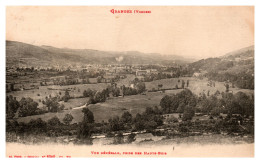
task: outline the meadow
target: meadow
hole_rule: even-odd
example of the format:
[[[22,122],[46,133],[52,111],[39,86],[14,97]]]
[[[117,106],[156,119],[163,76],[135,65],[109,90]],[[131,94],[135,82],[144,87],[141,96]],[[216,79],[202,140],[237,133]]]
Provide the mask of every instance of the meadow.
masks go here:
[[[142,113],[145,109],[145,108],[149,106],[152,107],[157,105],[158,106],[160,102],[161,98],[165,95],[163,93],[155,92],[151,92],[144,95],[137,95],[121,97],[110,97],[106,102],[102,103],[92,104],[87,107],[93,112],[95,118],[95,122],[97,122],[108,121],[110,117],[111,118],[115,116],[121,116],[125,111],[129,111],[132,115],[136,115],[138,113]],[[40,118],[45,121],[52,118],[52,117],[57,116],[62,122],[62,120],[67,113],[70,113],[74,118],[72,122],[73,123],[77,123],[82,121],[83,115],[82,111],[81,111],[83,107],[78,107],[84,105],[87,100],[87,98],[78,98],[76,99],[71,99],[67,102],[62,104],[66,105],[65,106],[65,108],[70,108],[68,107],[75,106],[71,109],[63,110],[63,111],[55,113],[47,113],[40,115],[36,115],[17,118],[18,122],[28,122],[32,119]]]
[[[17,118],[19,122],[28,122],[32,119],[41,118],[46,121],[52,117],[57,116],[61,120],[64,118],[65,114],[70,113],[74,118],[72,123],[77,123],[81,121],[83,117],[82,106],[88,102],[88,98],[77,98],[82,96],[83,91],[89,88],[97,91],[105,88],[110,84],[102,83],[97,84],[85,84],[65,86],[42,86],[38,89],[12,92],[8,93],[8,95],[12,94],[13,96],[17,97],[18,101],[21,97],[30,97],[37,101],[41,100],[50,94],[54,96],[58,95],[60,91],[62,97],[66,89],[70,89],[70,96],[74,97],[74,99],[71,99],[67,102],[59,102],[65,105],[65,109],[61,112],[55,113],[46,113],[41,115],[37,115]],[[111,118],[115,116],[121,116],[125,111],[129,111],[134,117],[138,113],[142,113],[145,109],[147,107],[159,106],[161,98],[167,94],[169,95],[178,93],[183,89],[167,90],[163,94],[161,91],[155,92],[148,92],[144,95],[136,95],[121,97],[109,97],[106,102],[94,104],[89,105],[88,108],[93,112],[96,122],[108,121],[110,117]],[[184,77],[182,78],[178,78],[164,79],[145,83],[147,90],[158,89],[158,83],[163,85],[162,89],[168,89],[175,88],[176,83],[181,88],[181,80],[185,81],[189,80],[189,89],[194,93],[198,95],[203,92],[207,94],[209,90],[210,95],[214,93],[218,90],[223,93],[226,89],[223,83],[219,82],[215,82],[215,87],[211,87],[207,85],[208,81],[205,79],[201,80],[196,78],[190,77]],[[254,94],[253,90],[242,89],[236,88],[229,88],[234,93],[240,91],[244,92],[248,94]],[[125,79],[121,80],[118,84],[118,86],[125,84],[126,85],[135,75],[131,75]],[[39,107],[41,107],[43,103],[39,102]],[[36,95],[40,93],[40,96]],[[47,89],[49,88],[53,90]],[[186,83],[185,86],[186,89]]]

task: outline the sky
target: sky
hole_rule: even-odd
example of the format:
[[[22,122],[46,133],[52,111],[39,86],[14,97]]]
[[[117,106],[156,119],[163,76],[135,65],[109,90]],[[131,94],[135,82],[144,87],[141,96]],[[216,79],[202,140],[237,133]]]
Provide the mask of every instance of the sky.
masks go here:
[[[114,6],[101,7],[73,6],[62,7],[52,6],[10,6],[6,8],[6,40],[18,41],[35,45],[47,45],[62,48],[85,49],[91,49],[109,51],[138,51],[148,53],[157,53],[171,55],[171,54],[178,55],[185,57],[200,58],[216,57],[224,55],[229,52],[253,45],[254,45],[254,7],[246,6],[221,6],[204,7],[178,6],[172,7],[158,6],[154,7],[150,6],[137,7],[131,6],[126,7]],[[149,14],[111,14],[110,9],[122,10],[126,9],[131,10],[147,10],[152,12]]]

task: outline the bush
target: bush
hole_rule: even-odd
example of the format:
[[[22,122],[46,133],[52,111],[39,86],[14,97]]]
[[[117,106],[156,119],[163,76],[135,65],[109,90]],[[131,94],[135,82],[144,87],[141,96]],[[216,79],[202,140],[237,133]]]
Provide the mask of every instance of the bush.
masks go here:
[[[65,101],[63,102],[66,102],[71,98],[69,93],[67,89],[65,92],[65,95],[61,98]]]
[[[58,98],[56,97],[46,97],[45,101],[43,101],[43,105],[44,103],[47,107],[49,112],[58,112],[64,109],[64,105],[60,105],[58,102]]]
[[[16,100],[16,98],[11,95],[9,96],[7,96],[6,99],[6,118],[12,118],[16,115],[15,114],[20,106],[19,102]]]
[[[83,122],[80,123],[79,126],[77,134],[77,138],[82,139],[90,139],[91,136],[93,131],[93,124],[89,123],[87,123],[83,121]]]
[[[49,119],[47,123],[48,123],[48,125],[52,127],[53,126],[59,126],[61,123],[57,116],[52,117],[54,118]]]
[[[135,141],[136,140],[135,136],[136,138],[136,134],[132,133],[129,135],[128,134],[127,141],[129,143],[131,143]]]
[[[191,120],[195,114],[195,113],[192,107],[188,106],[185,106],[183,115],[182,120],[184,121]]]
[[[179,120],[175,117],[169,117],[171,118],[167,118],[166,122],[167,120],[167,123],[177,123],[178,121]]]
[[[34,99],[28,98],[22,98],[19,103],[20,107],[19,113],[19,117],[23,117],[28,116],[35,115],[37,114],[36,110],[37,112],[38,103],[34,101],[32,100]]]
[[[214,116],[219,116],[221,112],[221,109],[217,107],[213,108],[211,111],[211,115]]]
[[[25,127],[27,127],[27,132],[31,133],[35,133],[37,134],[42,133],[46,133],[47,129],[47,123],[40,118],[36,119],[37,120],[32,119],[27,125],[25,123]]]
[[[84,97],[88,97],[93,96],[93,92],[94,93],[91,89],[88,88],[87,90],[84,90],[83,95]]]
[[[113,145],[114,144],[123,144],[124,142],[124,137],[122,133],[123,132],[119,132],[117,135],[117,136],[114,137]]]
[[[70,114],[66,114],[64,118],[63,117],[63,122],[67,125],[69,125],[73,119],[73,116]]]

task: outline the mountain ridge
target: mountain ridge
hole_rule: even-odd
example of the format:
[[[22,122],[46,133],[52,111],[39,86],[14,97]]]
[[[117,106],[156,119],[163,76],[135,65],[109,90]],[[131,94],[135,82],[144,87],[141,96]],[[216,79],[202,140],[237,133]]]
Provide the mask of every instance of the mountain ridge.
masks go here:
[[[54,64],[65,64],[65,65],[69,62],[76,64],[76,63],[81,64],[159,64],[165,61],[175,63],[175,61],[179,61],[182,65],[190,62],[190,60],[185,58],[181,56],[173,55],[164,56],[158,53],[144,53],[137,51],[113,52],[107,51],[103,51],[91,49],[78,49],[62,48],[58,48],[51,46],[46,45],[38,46],[20,42],[16,41],[12,41],[6,40],[6,55],[8,64],[15,64],[18,62],[20,63],[22,57],[22,61],[26,58],[34,58],[40,61],[37,63],[40,64],[42,62],[46,63],[49,62],[49,65]],[[26,63],[32,65],[33,67],[33,63]]]

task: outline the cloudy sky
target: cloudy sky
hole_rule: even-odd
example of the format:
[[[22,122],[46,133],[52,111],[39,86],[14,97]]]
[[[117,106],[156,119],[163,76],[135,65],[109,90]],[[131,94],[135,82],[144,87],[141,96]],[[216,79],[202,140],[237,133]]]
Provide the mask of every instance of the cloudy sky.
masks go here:
[[[254,45],[254,7],[118,7],[114,7],[110,6],[108,7],[6,7],[6,39],[10,40],[23,42],[36,45],[48,45],[61,48],[92,49],[110,51],[137,51],[149,53],[174,54],[186,57],[200,58],[215,57],[223,55],[228,52],[249,46]],[[151,14],[111,14],[110,9],[151,10]]]

